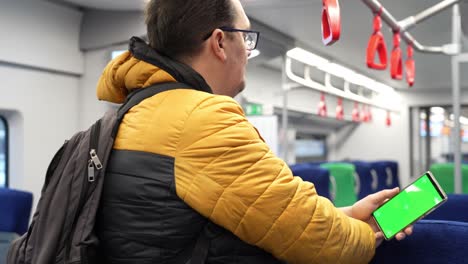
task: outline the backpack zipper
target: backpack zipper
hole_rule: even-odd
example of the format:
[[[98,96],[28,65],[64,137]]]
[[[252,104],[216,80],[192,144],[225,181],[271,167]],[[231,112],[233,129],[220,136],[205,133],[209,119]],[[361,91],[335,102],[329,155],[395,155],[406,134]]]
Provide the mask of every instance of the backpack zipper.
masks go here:
[[[99,120],[94,128],[96,128],[92,132],[92,136],[90,140],[90,158],[88,162],[88,182],[94,182],[95,180],[95,169],[100,170],[103,168],[102,164],[97,154],[97,150],[100,132],[100,128],[101,124],[100,120]]]
[[[95,149],[91,149],[90,152],[90,157],[91,157],[88,162],[88,182],[94,182],[95,180],[95,169],[100,170],[103,168],[102,164],[97,154]]]

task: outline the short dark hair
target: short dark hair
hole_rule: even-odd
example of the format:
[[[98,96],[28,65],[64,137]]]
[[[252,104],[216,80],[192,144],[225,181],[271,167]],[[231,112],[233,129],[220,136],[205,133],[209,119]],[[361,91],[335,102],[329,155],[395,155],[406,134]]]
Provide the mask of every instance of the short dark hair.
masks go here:
[[[175,59],[182,59],[187,56],[195,54],[200,48],[204,37],[215,29],[224,26],[233,26],[235,15],[234,7],[231,0],[151,0],[146,9],[146,21],[149,43],[152,48],[165,55]]]

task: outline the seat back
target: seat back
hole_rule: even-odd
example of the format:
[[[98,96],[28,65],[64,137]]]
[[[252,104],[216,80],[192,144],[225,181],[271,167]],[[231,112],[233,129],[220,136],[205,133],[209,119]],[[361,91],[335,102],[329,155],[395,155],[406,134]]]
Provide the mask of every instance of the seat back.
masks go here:
[[[382,174],[386,175],[385,180],[385,188],[387,189],[391,189],[396,187],[400,187],[399,174],[398,164],[396,161],[384,160],[380,161],[376,161],[372,163],[374,166],[378,167]]]
[[[386,189],[390,189],[396,187],[394,183],[395,182],[395,178],[394,174],[392,170],[387,162],[377,161],[373,162],[371,162],[371,167],[375,172],[377,174],[378,180],[378,184],[376,192],[377,191],[378,191]],[[397,179],[396,182],[400,182]]]
[[[430,170],[441,186],[447,194],[451,194],[455,193],[454,186],[454,163],[438,163],[431,165]],[[468,165],[462,165],[463,185],[462,189],[464,193],[468,194]]]
[[[316,190],[319,195],[327,198],[333,200],[330,194],[330,175],[328,170],[320,167],[307,164],[298,164],[296,165],[290,166],[294,176],[298,176],[305,181],[312,182],[315,186]]]
[[[357,194],[357,196],[359,200],[365,197],[370,194],[375,193],[377,190],[378,182],[378,178],[372,175],[372,170],[371,163],[362,161],[351,161],[353,162],[349,162],[355,166],[356,173],[359,178],[360,182],[360,186],[359,191]]]
[[[450,194],[447,201],[434,211],[425,217],[425,219],[440,220],[467,222],[468,224],[468,195],[464,194]]]
[[[33,198],[32,193],[16,190],[4,188],[0,188],[0,232],[12,232],[21,235],[27,231],[30,217]]]
[[[432,220],[421,220],[414,225],[414,233],[401,242],[394,239],[390,241],[385,241],[377,248],[375,256],[371,263],[467,263],[466,250],[468,247],[468,223]]]
[[[335,206],[339,207],[353,205],[357,200],[356,189],[355,170],[355,166],[351,164],[347,163],[327,163],[320,165],[320,166],[329,170],[330,174],[330,178],[336,182],[336,192],[334,202]]]

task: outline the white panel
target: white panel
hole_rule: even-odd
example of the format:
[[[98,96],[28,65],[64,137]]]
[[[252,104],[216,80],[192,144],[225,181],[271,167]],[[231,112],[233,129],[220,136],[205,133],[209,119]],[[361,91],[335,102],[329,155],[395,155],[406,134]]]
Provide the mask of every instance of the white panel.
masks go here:
[[[250,101],[266,104],[282,104],[281,76],[281,73],[278,71],[272,70],[253,64],[249,64],[247,68],[246,79],[246,88],[243,92],[242,95],[246,97]]]
[[[47,167],[53,156],[63,142],[70,137],[77,131],[78,123],[78,103],[77,99],[79,78],[63,76],[47,73],[8,67],[0,64],[0,78],[2,82],[0,86],[0,113],[5,113],[9,123],[11,140],[10,145],[10,187],[31,191],[34,195],[34,205],[38,201],[44,180]]]
[[[248,120],[253,124],[272,151],[275,155],[279,156],[278,149],[278,116],[248,116]]]
[[[3,39],[0,43],[0,61],[31,66],[36,67],[77,74],[83,73],[83,58],[78,46],[81,20],[82,15],[79,11],[53,4],[45,1],[29,0],[0,0],[0,35]]]
[[[109,109],[109,103],[98,101],[96,94],[96,86],[103,70],[110,60],[111,52],[111,48],[103,49],[91,51],[85,53],[85,71],[80,81],[79,98],[79,109],[80,117],[79,115],[80,124],[79,122],[80,129],[85,129],[88,127],[98,119],[101,118],[105,111]],[[120,49],[124,47],[120,46],[115,49]]]
[[[408,110],[402,109],[401,115],[392,115],[392,125],[389,127],[385,125],[386,112],[379,110],[373,111],[373,122],[359,125],[350,131],[346,129],[341,130],[329,137],[328,143],[330,154],[329,152],[330,159],[337,160],[350,159],[354,160],[357,159],[366,161],[389,160],[394,160],[398,162],[400,170],[399,175],[403,186],[409,182],[409,131]]]

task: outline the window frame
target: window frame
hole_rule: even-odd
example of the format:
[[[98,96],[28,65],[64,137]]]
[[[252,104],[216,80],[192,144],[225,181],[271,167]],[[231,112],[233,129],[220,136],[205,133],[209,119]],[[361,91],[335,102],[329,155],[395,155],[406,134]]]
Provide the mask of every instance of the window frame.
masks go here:
[[[9,187],[9,129],[7,120],[4,116],[0,115],[0,123],[1,121],[4,125],[5,129],[5,183],[4,187],[7,188]]]

